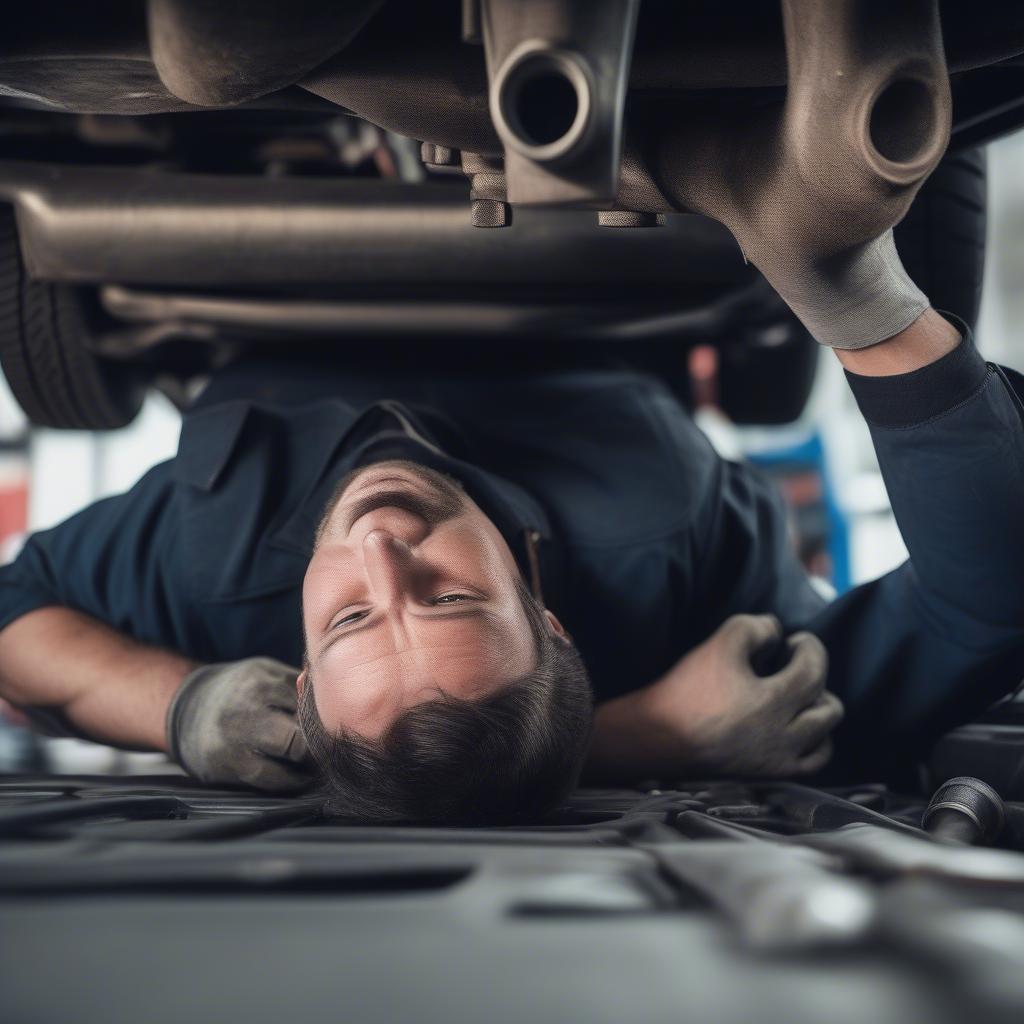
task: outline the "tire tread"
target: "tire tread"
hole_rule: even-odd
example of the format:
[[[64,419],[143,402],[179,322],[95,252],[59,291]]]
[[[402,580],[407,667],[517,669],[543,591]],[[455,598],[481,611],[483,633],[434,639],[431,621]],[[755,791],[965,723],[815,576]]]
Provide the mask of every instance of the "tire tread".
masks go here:
[[[135,418],[144,393],[122,368],[107,366],[86,347],[89,331],[79,294],[72,288],[32,280],[24,270],[14,212],[9,206],[0,206],[0,363],[13,394],[32,423],[55,428],[105,430],[123,426]]]

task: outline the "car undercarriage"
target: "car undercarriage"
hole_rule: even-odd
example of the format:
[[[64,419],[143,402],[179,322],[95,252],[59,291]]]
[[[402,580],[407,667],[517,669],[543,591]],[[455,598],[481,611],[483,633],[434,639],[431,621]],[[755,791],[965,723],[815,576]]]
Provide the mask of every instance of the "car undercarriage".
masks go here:
[[[807,97],[786,100],[792,69],[842,62],[859,98],[828,115],[846,134],[804,133],[815,142],[789,174],[814,175],[833,162],[854,193],[872,192],[880,205],[907,202],[946,147],[947,155],[898,229],[897,244],[914,277],[931,282],[941,306],[974,323],[984,240],[984,165],[977,148],[1024,122],[1024,19],[1007,4],[914,3],[885,15],[875,6],[629,1],[417,4],[406,0],[202,5],[180,0],[76,6],[51,0],[20,10],[0,50],[0,197],[10,205],[0,219],[1,283],[7,315],[0,331],[0,361],[33,423],[109,430],[134,418],[146,388],[155,385],[182,403],[189,382],[245,346],[346,344],[355,359],[370,358],[352,339],[372,337],[379,352],[411,342],[487,338],[496,363],[508,363],[508,341],[577,360],[602,348],[676,378],[681,354],[700,340],[722,352],[727,409],[739,422],[786,422],[803,409],[817,349],[718,222],[689,212],[702,205],[706,184],[691,160],[701,145],[742,146],[751,123],[781,115],[794,132],[823,83],[809,79]]]

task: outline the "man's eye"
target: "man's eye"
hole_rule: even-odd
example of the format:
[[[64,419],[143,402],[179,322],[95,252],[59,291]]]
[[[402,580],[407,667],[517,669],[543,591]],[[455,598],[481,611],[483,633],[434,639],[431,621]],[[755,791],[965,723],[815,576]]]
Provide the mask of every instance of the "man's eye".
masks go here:
[[[363,611],[358,611],[349,614],[335,621],[331,627],[332,629],[343,625],[349,624],[353,622],[358,621],[366,616],[367,612]]]
[[[431,603],[435,605],[452,604],[461,601],[476,599],[473,595],[458,593],[450,593],[441,595],[432,599]]]

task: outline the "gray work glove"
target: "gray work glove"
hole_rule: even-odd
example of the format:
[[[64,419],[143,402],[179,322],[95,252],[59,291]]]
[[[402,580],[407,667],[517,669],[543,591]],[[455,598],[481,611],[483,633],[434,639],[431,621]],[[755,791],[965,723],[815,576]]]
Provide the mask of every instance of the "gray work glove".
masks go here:
[[[296,681],[298,670],[272,658],[260,657],[200,667],[187,676],[171,701],[166,720],[168,743],[173,757],[189,774],[206,783],[222,785],[244,785],[270,792],[295,792],[305,787],[312,778],[312,763],[296,718]]]
[[[827,166],[806,166],[800,151],[793,151],[779,138],[780,124],[749,126],[750,136],[695,124],[686,126],[655,156],[670,177],[664,191],[678,207],[694,210],[719,220],[732,231],[746,259],[755,265],[819,343],[839,349],[860,349],[890,338],[912,324],[931,304],[902,267],[894,242],[891,227],[901,219],[917,189],[905,189],[883,199],[877,195],[877,181],[837,182]]]
[[[784,274],[761,268],[790,308],[820,344],[844,350],[862,349],[892,337],[912,324],[930,305],[929,300],[907,274],[898,256],[891,227],[882,236]]]
[[[663,761],[689,773],[775,777],[808,774],[822,769],[831,757],[832,747],[829,735],[843,717],[842,703],[826,689],[828,661],[823,644],[811,633],[799,632],[785,639],[779,621],[771,615],[737,615],[728,619],[713,635],[678,662],[666,675],[648,687],[644,698],[650,722],[648,743],[664,745]],[[757,653],[772,645],[786,647],[782,664],[756,670]]]

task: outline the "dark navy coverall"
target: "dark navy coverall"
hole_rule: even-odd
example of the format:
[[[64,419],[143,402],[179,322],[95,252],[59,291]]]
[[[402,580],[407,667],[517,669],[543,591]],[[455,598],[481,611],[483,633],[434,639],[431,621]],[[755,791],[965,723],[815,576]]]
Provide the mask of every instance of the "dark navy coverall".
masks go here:
[[[529,581],[538,572],[545,601],[571,632],[585,660],[599,701],[651,683],[734,612],[776,613],[789,631],[806,627],[821,637],[830,655],[829,687],[846,703],[847,716],[837,733],[833,777],[896,778],[939,735],[1013,689],[1024,676],[1024,445],[1020,377],[984,362],[969,340],[934,365],[896,378],[850,378],[865,415],[910,559],[898,569],[827,604],[812,588],[787,542],[784,510],[772,487],[751,468],[719,459],[665,384],[650,375],[618,369],[552,370],[531,375],[369,373],[290,361],[248,361],[222,370],[184,421],[177,457],[152,469],[126,494],[98,502],[56,528],[31,537],[16,562],[0,570],[0,628],[32,609],[54,604],[78,609],[138,639],[208,662],[268,654],[295,665],[301,662],[300,590],[318,518],[339,477],[354,466],[395,455],[418,460],[455,475],[502,531]],[[540,559],[531,567],[527,536]]]

